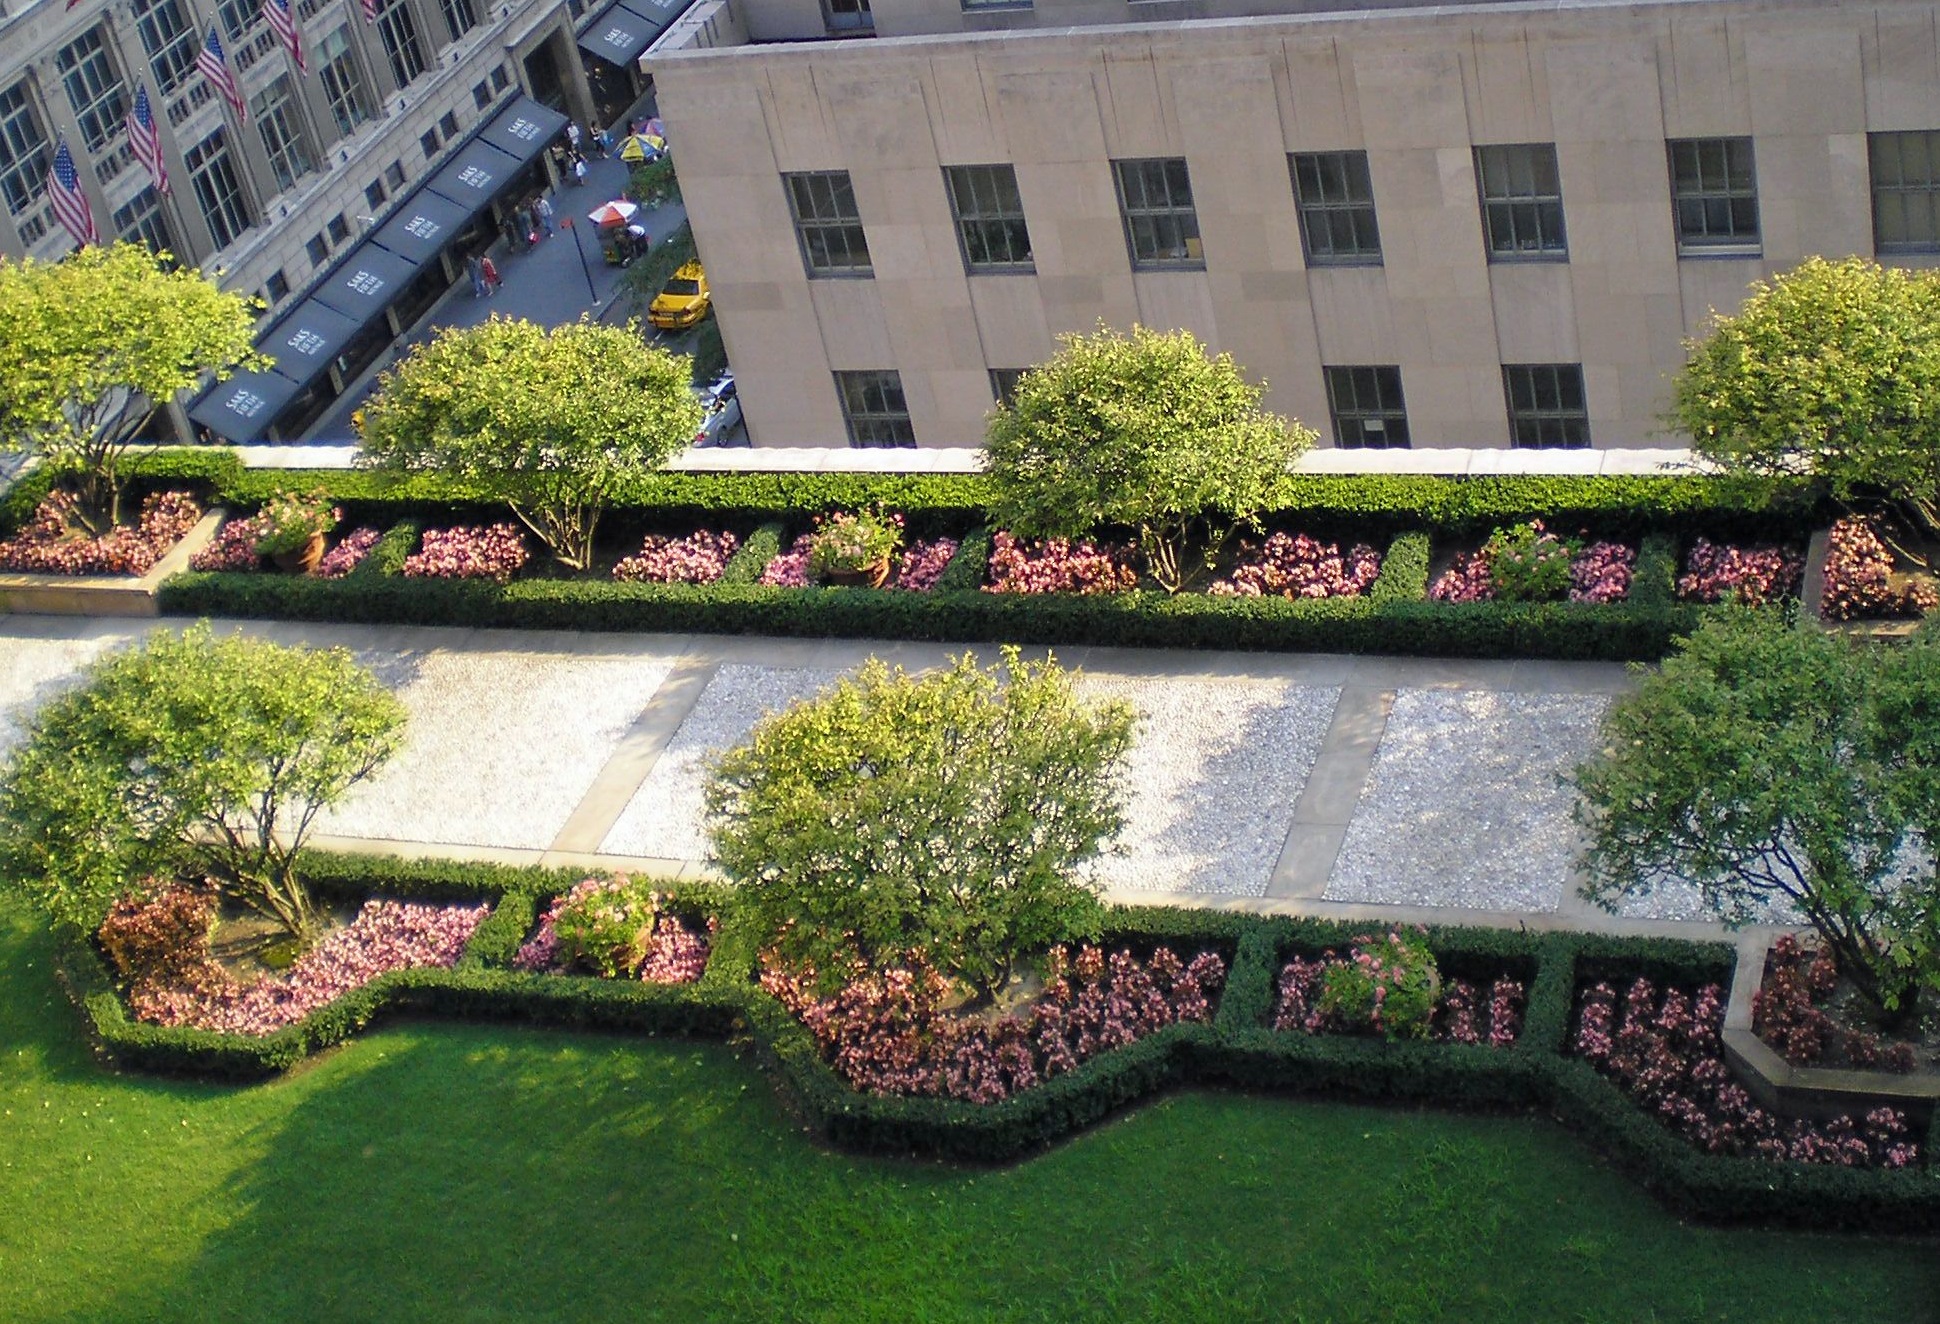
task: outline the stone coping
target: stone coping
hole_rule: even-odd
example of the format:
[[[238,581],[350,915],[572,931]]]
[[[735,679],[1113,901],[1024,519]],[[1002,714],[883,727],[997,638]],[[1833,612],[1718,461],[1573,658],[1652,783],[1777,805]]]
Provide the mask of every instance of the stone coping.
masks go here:
[[[42,573],[0,573],[0,612],[24,614],[159,617],[158,588],[164,580],[188,568],[190,558],[212,541],[227,512],[212,509],[145,574],[139,578],[123,575],[69,575]]]

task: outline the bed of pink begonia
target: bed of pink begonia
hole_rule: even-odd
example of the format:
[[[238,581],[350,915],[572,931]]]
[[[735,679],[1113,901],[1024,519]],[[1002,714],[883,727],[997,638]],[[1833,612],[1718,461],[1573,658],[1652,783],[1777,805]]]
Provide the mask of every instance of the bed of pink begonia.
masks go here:
[[[1684,600],[1709,604],[1731,601],[1757,607],[1796,594],[1805,564],[1802,553],[1770,545],[1742,546],[1716,543],[1699,536],[1688,553],[1685,572],[1676,582],[1677,595]]]
[[[1849,516],[1834,523],[1829,534],[1821,606],[1823,614],[1833,620],[1899,618],[1918,617],[1940,606],[1940,591],[1923,578],[1896,585],[1892,582],[1894,559],[1873,520]]]
[[[505,522],[484,526],[462,526],[424,531],[420,549],[405,560],[401,572],[407,577],[457,578],[490,578],[504,584],[526,563],[529,553],[523,533],[516,524]]]
[[[1207,585],[1209,594],[1221,596],[1272,596],[1307,599],[1362,596],[1373,584],[1380,570],[1381,556],[1371,545],[1355,544],[1344,555],[1337,544],[1322,542],[1303,533],[1292,535],[1276,531],[1259,545],[1243,544],[1231,573]]]
[[[1136,588],[1138,576],[1132,564],[1132,549],[1120,545],[1059,538],[1019,540],[1005,531],[993,535],[986,591],[1024,594],[1063,593],[1093,594],[1126,591]]]
[[[1627,598],[1637,556],[1635,549],[1621,543],[1601,541],[1588,544],[1571,558],[1568,601],[1580,603],[1613,603]],[[1462,603],[1494,600],[1497,594],[1487,549],[1458,554],[1450,567],[1429,588],[1428,599],[1435,602]]]
[[[694,925],[663,909],[655,915],[653,932],[637,975],[642,982],[683,985],[700,979],[706,967],[716,922]],[[598,877],[585,879],[555,898],[542,916],[534,933],[519,949],[513,960],[514,969],[537,973],[560,970],[559,941],[554,924],[562,912],[601,891],[617,890],[624,881]]]
[[[74,519],[79,502],[69,493],[55,491],[41,502],[30,521],[11,539],[0,543],[0,570],[65,574],[146,574],[203,516],[195,499],[184,492],[155,493],[144,500],[136,525],[120,525],[97,539],[77,534]]]
[[[1504,975],[1490,982],[1485,998],[1478,983],[1452,978],[1444,980],[1428,1033],[1430,1041],[1506,1048],[1513,1045],[1521,1031],[1527,991],[1521,982]],[[1352,1033],[1342,1018],[1320,1009],[1320,996],[1328,968],[1346,963],[1347,958],[1332,952],[1313,958],[1296,957],[1281,967],[1273,1023],[1276,1030],[1316,1034]]]
[[[644,537],[640,551],[616,563],[611,574],[616,580],[659,583],[711,584],[718,581],[740,545],[740,539],[732,532],[714,532],[702,530],[680,538],[651,533]]]

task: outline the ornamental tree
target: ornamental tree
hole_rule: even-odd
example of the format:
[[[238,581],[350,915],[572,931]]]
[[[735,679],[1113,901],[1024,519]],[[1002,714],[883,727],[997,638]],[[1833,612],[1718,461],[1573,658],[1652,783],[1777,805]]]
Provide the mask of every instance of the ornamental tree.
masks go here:
[[[1768,487],[1805,477],[1823,481],[1838,500],[1885,497],[1921,528],[1940,533],[1940,278],[1931,272],[1899,270],[1857,257],[1832,262],[1816,257],[1769,281],[1753,282],[1752,293],[1736,316],[1716,316],[1706,337],[1689,343],[1690,359],[1674,383],[1671,421],[1691,436],[1696,453],[1725,472]]]
[[[635,325],[608,327],[583,319],[551,330],[526,321],[495,317],[480,326],[444,329],[385,374],[361,421],[364,462],[395,470],[503,480],[512,512],[570,569],[588,569],[599,519],[620,486],[660,465],[691,442],[703,414],[691,390],[687,358],[645,345]]]
[[[1115,771],[1132,738],[1133,713],[1120,702],[1084,703],[1056,661],[1026,662],[1008,647],[1000,666],[981,670],[967,653],[945,671],[916,678],[872,658],[855,676],[758,724],[747,742],[721,758],[706,791],[714,860],[738,888],[757,928],[792,966],[811,968],[824,990],[839,984],[859,965],[876,971],[919,958],[987,1000],[1004,986],[1019,955],[1096,930],[1096,889],[1075,873],[1119,830],[1123,820]]]
[[[344,650],[292,648],[240,635],[217,638],[205,622],[178,634],[159,632],[88,667],[78,687],[38,709],[0,777],[0,879],[39,903],[57,923],[93,933],[115,901],[146,875],[206,874],[223,894],[303,940],[313,935],[315,917],[297,865],[317,814],[375,771],[399,746],[406,713],[398,699]]]
[[[1134,528],[1148,574],[1166,592],[1176,592],[1215,564],[1221,547],[1241,525],[1254,525],[1293,461],[1314,442],[1315,433],[1259,407],[1263,388],[1246,383],[1229,353],[1213,357],[1189,331],[1166,333],[1135,326],[1128,337],[1101,326],[1093,335],[1063,335],[1059,353],[1021,377],[1013,400],[992,413],[986,440],[987,471],[994,489],[991,513],[1014,533],[1035,537],[1081,537],[1108,523]]]
[[[1883,648],[1788,624],[1777,612],[1745,612],[1705,624],[1607,715],[1602,752],[1575,770],[1579,822],[1589,830],[1584,896],[1611,910],[1624,898],[1682,882],[1694,884],[1713,913],[1730,925],[1750,922],[1772,902],[1787,901],[1807,918],[1858,988],[1895,1022],[1914,1019],[1920,990],[1940,986],[1940,895],[1931,843],[1940,840],[1940,646],[1928,637],[1899,648]]]
[[[84,525],[97,534],[120,520],[120,494],[129,469],[127,451],[151,413],[212,373],[221,380],[238,368],[266,368],[271,361],[252,350],[257,302],[219,289],[197,270],[175,268],[171,258],[132,243],[81,248],[57,263],[0,260],[0,441],[72,472]]]

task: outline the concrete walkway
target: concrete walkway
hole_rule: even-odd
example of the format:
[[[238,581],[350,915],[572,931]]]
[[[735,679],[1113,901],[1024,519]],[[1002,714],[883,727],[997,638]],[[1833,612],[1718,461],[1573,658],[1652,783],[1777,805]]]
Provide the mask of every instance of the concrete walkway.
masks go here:
[[[1061,662],[1082,668],[1087,693],[1126,698],[1142,716],[1126,772],[1129,822],[1118,851],[1097,867],[1112,900],[1203,905],[1256,912],[1716,937],[1691,895],[1657,894],[1611,916],[1577,897],[1573,860],[1579,844],[1564,773],[1594,749],[1603,710],[1633,683],[1621,666],[1537,661],[1472,662],[1340,656],[1074,648],[1055,650]],[[872,653],[913,669],[941,664],[963,646],[709,636],[487,631],[248,622],[222,625],[282,642],[349,647],[404,699],[413,719],[404,751],[321,822],[319,843],[332,848],[698,876],[706,870],[700,792],[709,758],[740,741],[760,715],[816,690]],[[89,660],[153,627],[139,621],[7,616],[0,624],[0,752],[19,739],[18,715],[68,684]]]

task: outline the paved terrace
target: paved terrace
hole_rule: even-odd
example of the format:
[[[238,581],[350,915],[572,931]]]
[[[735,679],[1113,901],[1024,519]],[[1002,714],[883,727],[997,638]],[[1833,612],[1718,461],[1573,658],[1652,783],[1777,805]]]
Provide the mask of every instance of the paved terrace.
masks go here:
[[[1620,665],[1535,661],[1471,662],[1343,656],[1078,648],[1054,650],[1092,693],[1127,698],[1142,715],[1127,773],[1128,830],[1097,872],[1111,899],[1312,915],[1719,937],[1690,892],[1659,892],[1612,916],[1579,898],[1572,863],[1579,844],[1564,774],[1594,748],[1605,707],[1634,682]],[[402,696],[412,716],[405,750],[320,823],[322,846],[424,856],[644,870],[668,877],[705,874],[701,789],[708,758],[738,742],[762,714],[813,692],[872,653],[913,669],[938,665],[963,646],[709,636],[487,631],[248,622],[224,625],[287,643],[346,646]],[[69,683],[89,660],[153,627],[130,620],[7,616],[0,623],[0,753],[19,739],[21,713]]]

